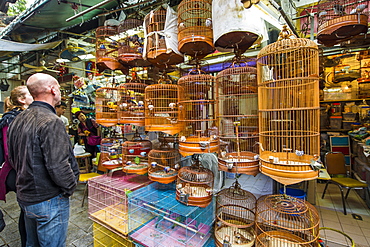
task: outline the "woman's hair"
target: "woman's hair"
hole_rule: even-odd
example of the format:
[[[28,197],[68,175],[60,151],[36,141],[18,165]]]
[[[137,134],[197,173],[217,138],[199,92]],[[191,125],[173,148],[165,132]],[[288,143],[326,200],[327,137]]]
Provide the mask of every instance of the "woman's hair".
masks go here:
[[[10,94],[10,96],[6,97],[4,101],[4,112],[7,112],[13,110],[13,109],[18,107],[22,109],[23,110],[25,109],[23,104],[18,100],[20,99],[24,99],[28,90],[26,86],[24,85],[20,86],[18,86],[13,89]]]

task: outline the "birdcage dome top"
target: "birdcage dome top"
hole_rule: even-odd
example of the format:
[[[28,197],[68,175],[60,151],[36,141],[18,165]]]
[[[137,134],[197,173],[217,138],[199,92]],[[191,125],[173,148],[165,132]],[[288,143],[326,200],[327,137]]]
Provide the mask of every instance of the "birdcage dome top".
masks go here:
[[[223,189],[217,193],[217,202],[224,204],[221,202],[228,201],[228,199],[230,199],[234,200],[243,201],[243,205],[252,204],[254,205],[256,202],[256,198],[252,193],[241,188],[240,184],[238,183],[234,183],[231,187]]]
[[[234,67],[228,68],[224,70],[223,70],[217,74],[217,78],[228,75],[233,74],[250,73],[257,73],[257,69],[253,67],[250,67],[247,66],[243,67]]]
[[[182,180],[187,182],[208,183],[212,183],[214,179],[214,176],[212,171],[208,169],[201,166],[188,166],[180,169],[178,176]]]

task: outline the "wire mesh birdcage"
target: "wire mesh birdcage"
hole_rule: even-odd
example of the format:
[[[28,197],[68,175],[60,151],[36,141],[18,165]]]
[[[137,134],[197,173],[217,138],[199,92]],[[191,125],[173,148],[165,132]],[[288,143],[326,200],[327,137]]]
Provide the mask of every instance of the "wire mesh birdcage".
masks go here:
[[[177,179],[176,188],[176,199],[180,202],[189,206],[207,207],[212,201],[213,193],[214,175],[212,171],[202,166],[199,160],[200,159],[196,159],[192,165],[183,167],[179,170]]]
[[[152,63],[157,67],[167,67],[168,65],[172,65],[177,64],[183,61],[183,57],[178,50],[177,33],[177,15],[171,7],[167,7],[167,9],[163,6],[161,6],[155,10],[153,10],[146,16],[144,20],[145,36],[147,40],[145,50],[146,48],[146,57],[148,61]]]
[[[217,193],[216,208],[215,234],[216,246],[222,247],[225,244],[229,244],[229,246],[238,246],[249,247],[254,245],[255,237],[254,227],[255,215],[256,197],[251,193],[242,189],[237,180],[231,187],[223,189]]]
[[[164,80],[160,79],[157,84],[149,85],[145,90],[145,127],[146,131],[161,131],[168,134],[172,135],[178,133],[183,130],[184,122],[178,121],[181,113],[179,109],[178,101],[180,96],[184,93],[183,89],[177,85],[173,84],[161,84],[159,83],[169,82],[169,80]]]
[[[225,148],[220,148],[219,163],[219,169],[223,171],[243,173],[251,175],[256,175],[259,171],[258,160],[255,158],[258,152],[256,144],[258,141],[258,109],[257,86],[257,72],[256,68],[250,67],[238,67],[234,66],[220,72],[216,77],[216,92],[218,100],[217,102],[220,140],[226,144]]]
[[[256,222],[255,220],[257,234],[255,246],[271,246],[306,247],[317,246],[317,242],[319,235],[319,221],[320,219],[316,208],[309,203],[307,201],[283,194],[277,195],[269,195],[260,197],[257,201],[256,212]]]
[[[144,93],[145,95],[145,89],[148,85],[142,82],[134,72],[130,81],[126,83],[119,85],[118,90],[120,97],[118,104],[118,123],[125,124],[132,124],[138,126],[144,126],[145,124],[144,102],[145,98]]]
[[[143,59],[144,39],[144,34],[142,26],[143,21],[139,19],[127,19],[122,21],[118,27],[118,31],[119,39],[116,41],[119,43],[118,52],[118,60],[121,64],[129,66],[147,66],[151,64]]]
[[[367,33],[368,27],[369,1],[347,0],[320,0],[317,5],[317,17],[318,25],[317,38],[318,42],[327,46],[332,46],[348,40],[361,33]]]
[[[118,35],[118,26],[101,26],[96,29],[96,66],[98,67],[99,71],[103,71],[105,69],[117,70],[118,69],[125,71],[125,67],[119,63],[118,58],[118,50],[120,45],[117,41],[112,39],[112,37]]]
[[[96,99],[95,103],[96,111],[96,122],[104,126],[108,127],[116,125],[118,123],[117,112],[118,105],[116,104],[120,101],[119,96],[117,89],[117,88],[102,87],[96,90]]]
[[[200,58],[205,56],[211,53],[215,50],[213,43],[212,18],[212,0],[183,0],[178,6],[178,31],[179,51],[184,54],[191,56]]]
[[[319,154],[320,133],[319,124],[319,62],[317,45],[311,40],[300,38],[289,39],[290,33],[284,25],[280,40],[263,48],[259,53],[257,61],[259,122],[261,172],[284,184],[291,184],[317,178],[318,174],[315,164],[315,156]]]
[[[125,141],[122,145],[122,154],[123,170],[127,173],[135,173],[141,175],[146,174],[149,168],[148,163],[148,154],[152,148],[152,143],[148,140],[143,140],[137,131],[131,141]]]
[[[149,168],[148,172],[148,176],[150,180],[165,184],[170,183],[176,180],[179,168],[181,168],[180,163],[181,156],[177,149],[171,148],[166,143],[162,143],[159,149],[153,149],[149,152],[148,157]]]

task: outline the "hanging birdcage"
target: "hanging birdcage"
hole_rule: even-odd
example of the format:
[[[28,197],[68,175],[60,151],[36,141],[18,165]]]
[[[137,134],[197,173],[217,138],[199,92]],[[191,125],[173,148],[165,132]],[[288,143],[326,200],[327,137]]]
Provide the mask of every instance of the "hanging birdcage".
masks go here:
[[[219,169],[223,171],[243,173],[251,175],[256,175],[259,171],[258,159],[256,157],[258,150],[256,144],[258,141],[258,109],[257,86],[257,69],[250,67],[232,67],[220,72],[216,77],[217,95],[218,100],[217,103],[219,123],[220,140],[226,144],[225,148],[221,148],[219,158]]]
[[[316,156],[320,153],[319,104],[319,69],[318,48],[314,41],[301,38],[289,39],[291,32],[284,26],[280,40],[261,49],[257,58],[259,123],[261,172],[286,185],[317,178],[318,170],[315,162]]]
[[[106,127],[114,126],[118,123],[117,112],[118,105],[116,104],[119,102],[120,98],[118,93],[117,88],[102,87],[96,90],[96,99],[95,103],[96,111],[96,122]]]
[[[176,185],[176,199],[180,202],[189,206],[207,207],[212,201],[213,193],[214,175],[212,171],[202,166],[199,160],[200,159],[196,159],[192,165],[183,167],[179,170]]]
[[[244,9],[242,1],[230,1],[225,5],[223,0],[214,0],[212,4],[213,35],[214,44],[218,51],[233,51],[242,54],[253,45],[262,42],[263,35],[267,34],[264,21],[260,16],[258,11],[255,7],[248,9]],[[252,19],[253,17],[253,21],[249,21]]]
[[[225,246],[232,246],[249,247],[254,245],[255,237],[254,227],[256,199],[252,193],[242,189],[237,180],[231,187],[219,191],[217,195],[216,206],[215,236],[216,246],[222,247],[228,244],[230,244]]]
[[[320,0],[317,5],[317,19],[318,25],[317,38],[318,42],[327,46],[332,46],[334,45],[350,39],[359,34],[364,33],[366,34],[368,29],[369,1],[347,0]]]
[[[256,212],[256,222],[255,220],[257,235],[255,245],[257,247],[264,246],[310,247],[318,246],[317,242],[319,235],[319,222],[320,220],[317,209],[309,203],[307,201],[283,194],[277,195],[269,195],[260,197],[257,201]]]
[[[123,170],[127,173],[133,173],[141,175],[146,174],[149,168],[148,163],[148,154],[152,148],[152,143],[148,140],[142,140],[141,136],[136,132],[133,137],[131,141],[125,141],[122,145],[122,154]]]
[[[167,67],[168,65],[172,65],[180,63],[184,60],[182,54],[178,51],[177,30],[177,14],[172,8],[168,6],[167,8],[161,6],[155,10],[153,10],[146,16],[144,20],[145,36],[147,40],[145,49],[146,55],[147,60],[152,63],[157,67]]]
[[[179,121],[179,117],[181,113],[179,107],[178,103],[180,95],[184,93],[182,88],[177,85],[173,84],[159,84],[164,82],[170,83],[170,80],[164,80],[160,79],[158,84],[149,85],[145,90],[145,127],[146,131],[160,131],[172,135],[178,133],[183,130],[184,123]]]
[[[179,43],[178,47],[180,52],[187,55],[195,57],[201,58],[211,53],[215,50],[213,43],[212,16],[212,0],[183,0],[178,6],[178,39]]]
[[[118,61],[122,64],[128,66],[148,66],[151,64],[143,58],[144,40],[144,33],[142,27],[143,21],[138,19],[127,19],[122,21],[118,27],[118,31],[119,39],[116,41],[119,43],[118,54]]]
[[[96,29],[96,65],[100,71],[107,69],[116,70],[118,69],[124,71],[122,72],[127,72],[127,68],[120,64],[118,60],[118,50],[120,46],[119,42],[118,42],[111,37],[118,35],[118,26],[101,26]]]
[[[148,176],[150,180],[166,184],[170,183],[176,180],[178,172],[180,168],[180,162],[181,156],[177,149],[171,148],[166,143],[162,143],[159,149],[153,149],[149,152],[148,157],[148,162],[150,166],[148,172]]]
[[[133,73],[130,81],[126,83],[119,85],[118,90],[120,96],[120,100],[118,103],[118,123],[125,124],[132,124],[138,126],[144,126],[145,124],[144,102],[145,98],[144,95],[147,84],[141,82],[136,73]]]
[[[187,75],[182,77],[178,80],[178,84],[185,91],[181,95],[178,103],[182,113],[179,121],[184,123],[185,129],[182,133],[183,137],[180,138],[180,152],[184,157],[196,153],[207,153],[218,152],[219,145],[216,116],[215,107],[214,77],[210,75],[202,74],[201,70],[194,70]]]

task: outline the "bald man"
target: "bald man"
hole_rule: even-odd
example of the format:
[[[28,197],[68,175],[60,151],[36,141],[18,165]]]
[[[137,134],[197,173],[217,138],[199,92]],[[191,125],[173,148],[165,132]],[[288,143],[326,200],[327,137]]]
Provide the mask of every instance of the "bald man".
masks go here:
[[[16,118],[11,124],[8,131],[8,142],[10,163],[17,173],[16,183],[17,189],[17,199],[20,207],[24,210],[27,236],[27,246],[65,246],[66,242],[69,214],[69,198],[73,193],[77,185],[79,174],[78,166],[74,156],[70,140],[62,121],[56,114],[54,106],[60,104],[61,98],[59,82],[52,76],[38,72],[27,79],[27,88],[34,99],[33,103]]]

